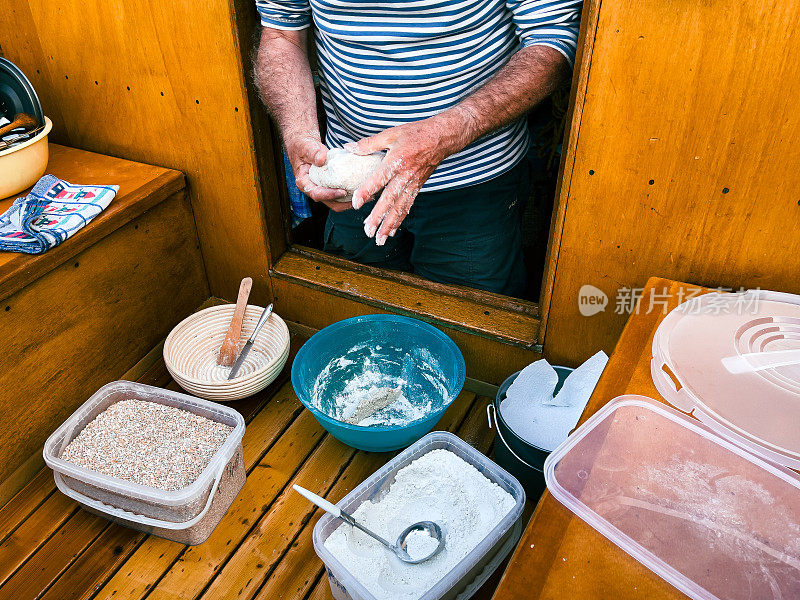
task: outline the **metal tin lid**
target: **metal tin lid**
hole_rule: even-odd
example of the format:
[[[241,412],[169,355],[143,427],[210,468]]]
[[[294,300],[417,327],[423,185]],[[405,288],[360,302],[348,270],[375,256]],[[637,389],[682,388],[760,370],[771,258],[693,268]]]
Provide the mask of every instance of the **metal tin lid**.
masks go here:
[[[44,115],[40,101],[31,83],[21,70],[9,60],[0,57],[0,117],[5,117],[11,120],[16,113],[26,113],[35,117],[39,123],[45,123]]]
[[[693,415],[718,433],[750,451],[779,464],[800,469],[800,332],[800,296],[769,291],[751,290],[739,293],[712,293],[688,300],[669,313],[657,329],[652,346],[651,372],[656,388],[674,407]]]
[[[631,556],[692,598],[706,600],[748,600],[754,598],[800,598],[800,475],[766,461],[716,434],[712,429],[656,400],[640,396],[622,396],[605,405],[552,453],[545,463],[546,485],[556,499]]]

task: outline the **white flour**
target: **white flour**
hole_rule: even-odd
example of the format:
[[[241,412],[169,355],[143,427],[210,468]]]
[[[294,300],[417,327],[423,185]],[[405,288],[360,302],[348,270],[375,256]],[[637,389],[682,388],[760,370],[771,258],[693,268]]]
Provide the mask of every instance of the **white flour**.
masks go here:
[[[389,489],[379,500],[363,503],[353,514],[355,519],[393,543],[407,526],[425,520],[437,522],[445,532],[445,546],[432,560],[415,565],[403,564],[387,548],[360,531],[346,524],[340,526],[325,540],[325,546],[377,600],[418,600],[484,539],[511,510],[515,504],[513,496],[488,479],[474,467],[448,450],[438,449],[426,454],[398,471]],[[425,554],[431,539],[423,534],[411,541],[413,555]]]
[[[430,535],[425,531],[419,530],[415,530],[406,535],[406,551],[413,560],[418,560],[431,555],[435,551],[438,546],[438,540]]]
[[[363,426],[404,426],[423,417],[451,399],[439,363],[426,348],[416,348],[407,352],[389,344],[372,346],[361,343],[350,348],[343,356],[332,359],[316,378],[311,395],[311,402],[318,409],[336,419]],[[380,401],[381,396],[392,401],[387,404]],[[390,389],[391,395],[385,396]]]

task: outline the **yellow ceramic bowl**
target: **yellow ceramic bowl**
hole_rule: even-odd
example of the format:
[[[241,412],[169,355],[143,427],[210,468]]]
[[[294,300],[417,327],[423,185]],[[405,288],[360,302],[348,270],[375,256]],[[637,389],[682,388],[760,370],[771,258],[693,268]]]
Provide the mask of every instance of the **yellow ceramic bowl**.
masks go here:
[[[33,138],[0,152],[0,199],[15,195],[31,186],[45,173],[49,156],[48,135],[52,127],[52,123],[49,118],[45,117],[45,125],[43,130]]]

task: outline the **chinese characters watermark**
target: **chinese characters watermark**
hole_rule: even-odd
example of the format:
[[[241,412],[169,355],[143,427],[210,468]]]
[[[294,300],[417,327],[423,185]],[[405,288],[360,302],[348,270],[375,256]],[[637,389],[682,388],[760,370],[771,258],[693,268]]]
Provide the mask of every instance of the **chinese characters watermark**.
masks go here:
[[[614,314],[622,315],[662,313],[667,314],[672,307],[686,314],[708,314],[712,315],[735,314],[757,314],[761,296],[759,288],[751,289],[718,287],[711,290],[717,294],[703,295],[701,288],[688,288],[680,287],[674,291],[665,286],[660,290],[653,288],[647,296],[643,297],[644,288],[630,287],[623,286],[617,290],[615,298]],[[580,314],[588,317],[605,311],[609,302],[608,295],[602,290],[592,285],[586,284],[579,289],[578,306]]]

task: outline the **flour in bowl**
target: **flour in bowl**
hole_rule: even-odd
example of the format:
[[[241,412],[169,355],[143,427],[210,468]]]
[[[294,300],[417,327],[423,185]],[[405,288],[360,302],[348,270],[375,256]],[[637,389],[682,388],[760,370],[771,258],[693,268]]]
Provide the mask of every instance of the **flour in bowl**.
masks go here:
[[[430,352],[423,348],[404,351],[389,344],[372,346],[360,343],[345,351],[344,355],[331,359],[315,380],[310,399],[313,406],[333,418],[348,423],[363,426],[405,426],[424,417],[447,403],[451,400],[439,362]]]
[[[411,524],[426,520],[437,522],[445,532],[444,548],[432,559],[416,565],[403,564],[391,551],[362,532],[344,523],[334,530],[324,543],[327,550],[378,600],[416,600],[422,596],[469,554],[502,520],[516,506],[513,496],[491,481],[470,464],[448,450],[438,449],[427,453],[399,470],[387,492],[380,498],[365,502],[352,513],[355,519],[392,543]],[[426,554],[425,549],[431,542],[420,538],[409,541],[415,555]]]

